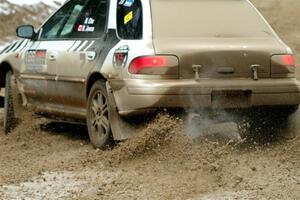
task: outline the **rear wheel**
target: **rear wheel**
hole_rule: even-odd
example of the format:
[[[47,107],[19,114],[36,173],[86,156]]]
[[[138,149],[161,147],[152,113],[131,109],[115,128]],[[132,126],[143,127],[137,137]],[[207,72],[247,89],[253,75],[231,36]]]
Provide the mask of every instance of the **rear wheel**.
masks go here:
[[[292,129],[293,122],[289,116],[298,110],[298,106],[294,105],[289,106],[281,106],[267,107],[263,107],[251,109],[250,113],[248,120],[250,127],[250,131],[252,138],[258,142],[269,142],[273,140],[278,138],[278,136],[282,137],[288,132],[291,127]]]
[[[4,109],[4,130],[6,134],[7,134],[12,131],[16,124],[16,121],[14,108],[13,93],[14,81],[14,77],[12,73],[12,71],[8,71],[6,75],[5,86],[5,90]]]
[[[109,117],[109,110],[108,97],[105,82],[101,81],[96,81],[92,88],[88,99],[87,112],[87,124],[89,136],[92,143],[95,147],[100,148],[106,148],[111,145],[113,140],[111,128]]]
[[[298,110],[299,106],[300,105],[287,105],[289,106],[285,106],[281,108],[281,111],[285,113],[287,115],[293,114]]]

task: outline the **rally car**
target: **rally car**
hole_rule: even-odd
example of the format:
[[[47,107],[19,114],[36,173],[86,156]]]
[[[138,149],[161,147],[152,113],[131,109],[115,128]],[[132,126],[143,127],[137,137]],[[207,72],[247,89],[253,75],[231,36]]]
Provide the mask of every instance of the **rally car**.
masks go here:
[[[121,140],[131,137],[134,133],[125,119],[126,116],[141,115],[162,108],[245,108],[263,106],[274,106],[274,109],[295,110],[300,102],[300,84],[295,77],[295,63],[292,51],[277,35],[255,7],[247,0],[85,0],[69,0],[38,29],[28,25],[17,27],[17,35],[23,39],[13,43],[1,52],[0,61],[0,86],[5,89],[5,110],[4,125],[6,133],[12,130],[15,114],[14,88],[18,88],[24,106],[34,107],[35,112],[50,117],[73,122],[86,122],[92,144],[97,147],[103,147],[113,140]]]

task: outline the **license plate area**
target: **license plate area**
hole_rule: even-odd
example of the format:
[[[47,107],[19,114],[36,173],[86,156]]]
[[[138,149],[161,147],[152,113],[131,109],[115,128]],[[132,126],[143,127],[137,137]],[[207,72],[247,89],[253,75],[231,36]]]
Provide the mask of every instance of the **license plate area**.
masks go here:
[[[250,103],[250,100],[252,92],[249,90],[214,90],[211,95],[212,103],[212,107],[229,108],[240,108],[249,107]]]

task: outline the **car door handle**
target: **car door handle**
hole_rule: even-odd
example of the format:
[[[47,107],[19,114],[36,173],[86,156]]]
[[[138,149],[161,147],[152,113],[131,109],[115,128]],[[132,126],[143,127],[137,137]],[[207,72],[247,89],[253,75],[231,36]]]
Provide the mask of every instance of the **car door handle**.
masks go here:
[[[86,53],[87,60],[91,61],[95,60],[96,56],[96,52],[92,51]]]
[[[55,55],[50,55],[49,58],[50,61],[55,61],[56,59]]]

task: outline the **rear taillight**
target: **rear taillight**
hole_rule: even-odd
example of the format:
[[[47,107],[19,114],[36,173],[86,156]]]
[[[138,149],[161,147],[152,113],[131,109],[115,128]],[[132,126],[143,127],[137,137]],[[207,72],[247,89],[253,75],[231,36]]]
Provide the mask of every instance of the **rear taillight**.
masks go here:
[[[273,56],[272,57],[272,62],[275,64],[283,66],[291,67],[295,67],[295,59],[293,55],[275,55]]]
[[[293,55],[289,54],[285,54],[281,55],[273,55],[271,59],[271,73],[272,77],[294,77],[295,71],[295,59]]]
[[[178,70],[179,64],[178,57],[174,56],[141,56],[143,57],[138,57],[132,60],[132,61],[129,67],[129,71],[131,74],[152,75],[178,75],[179,69]]]

